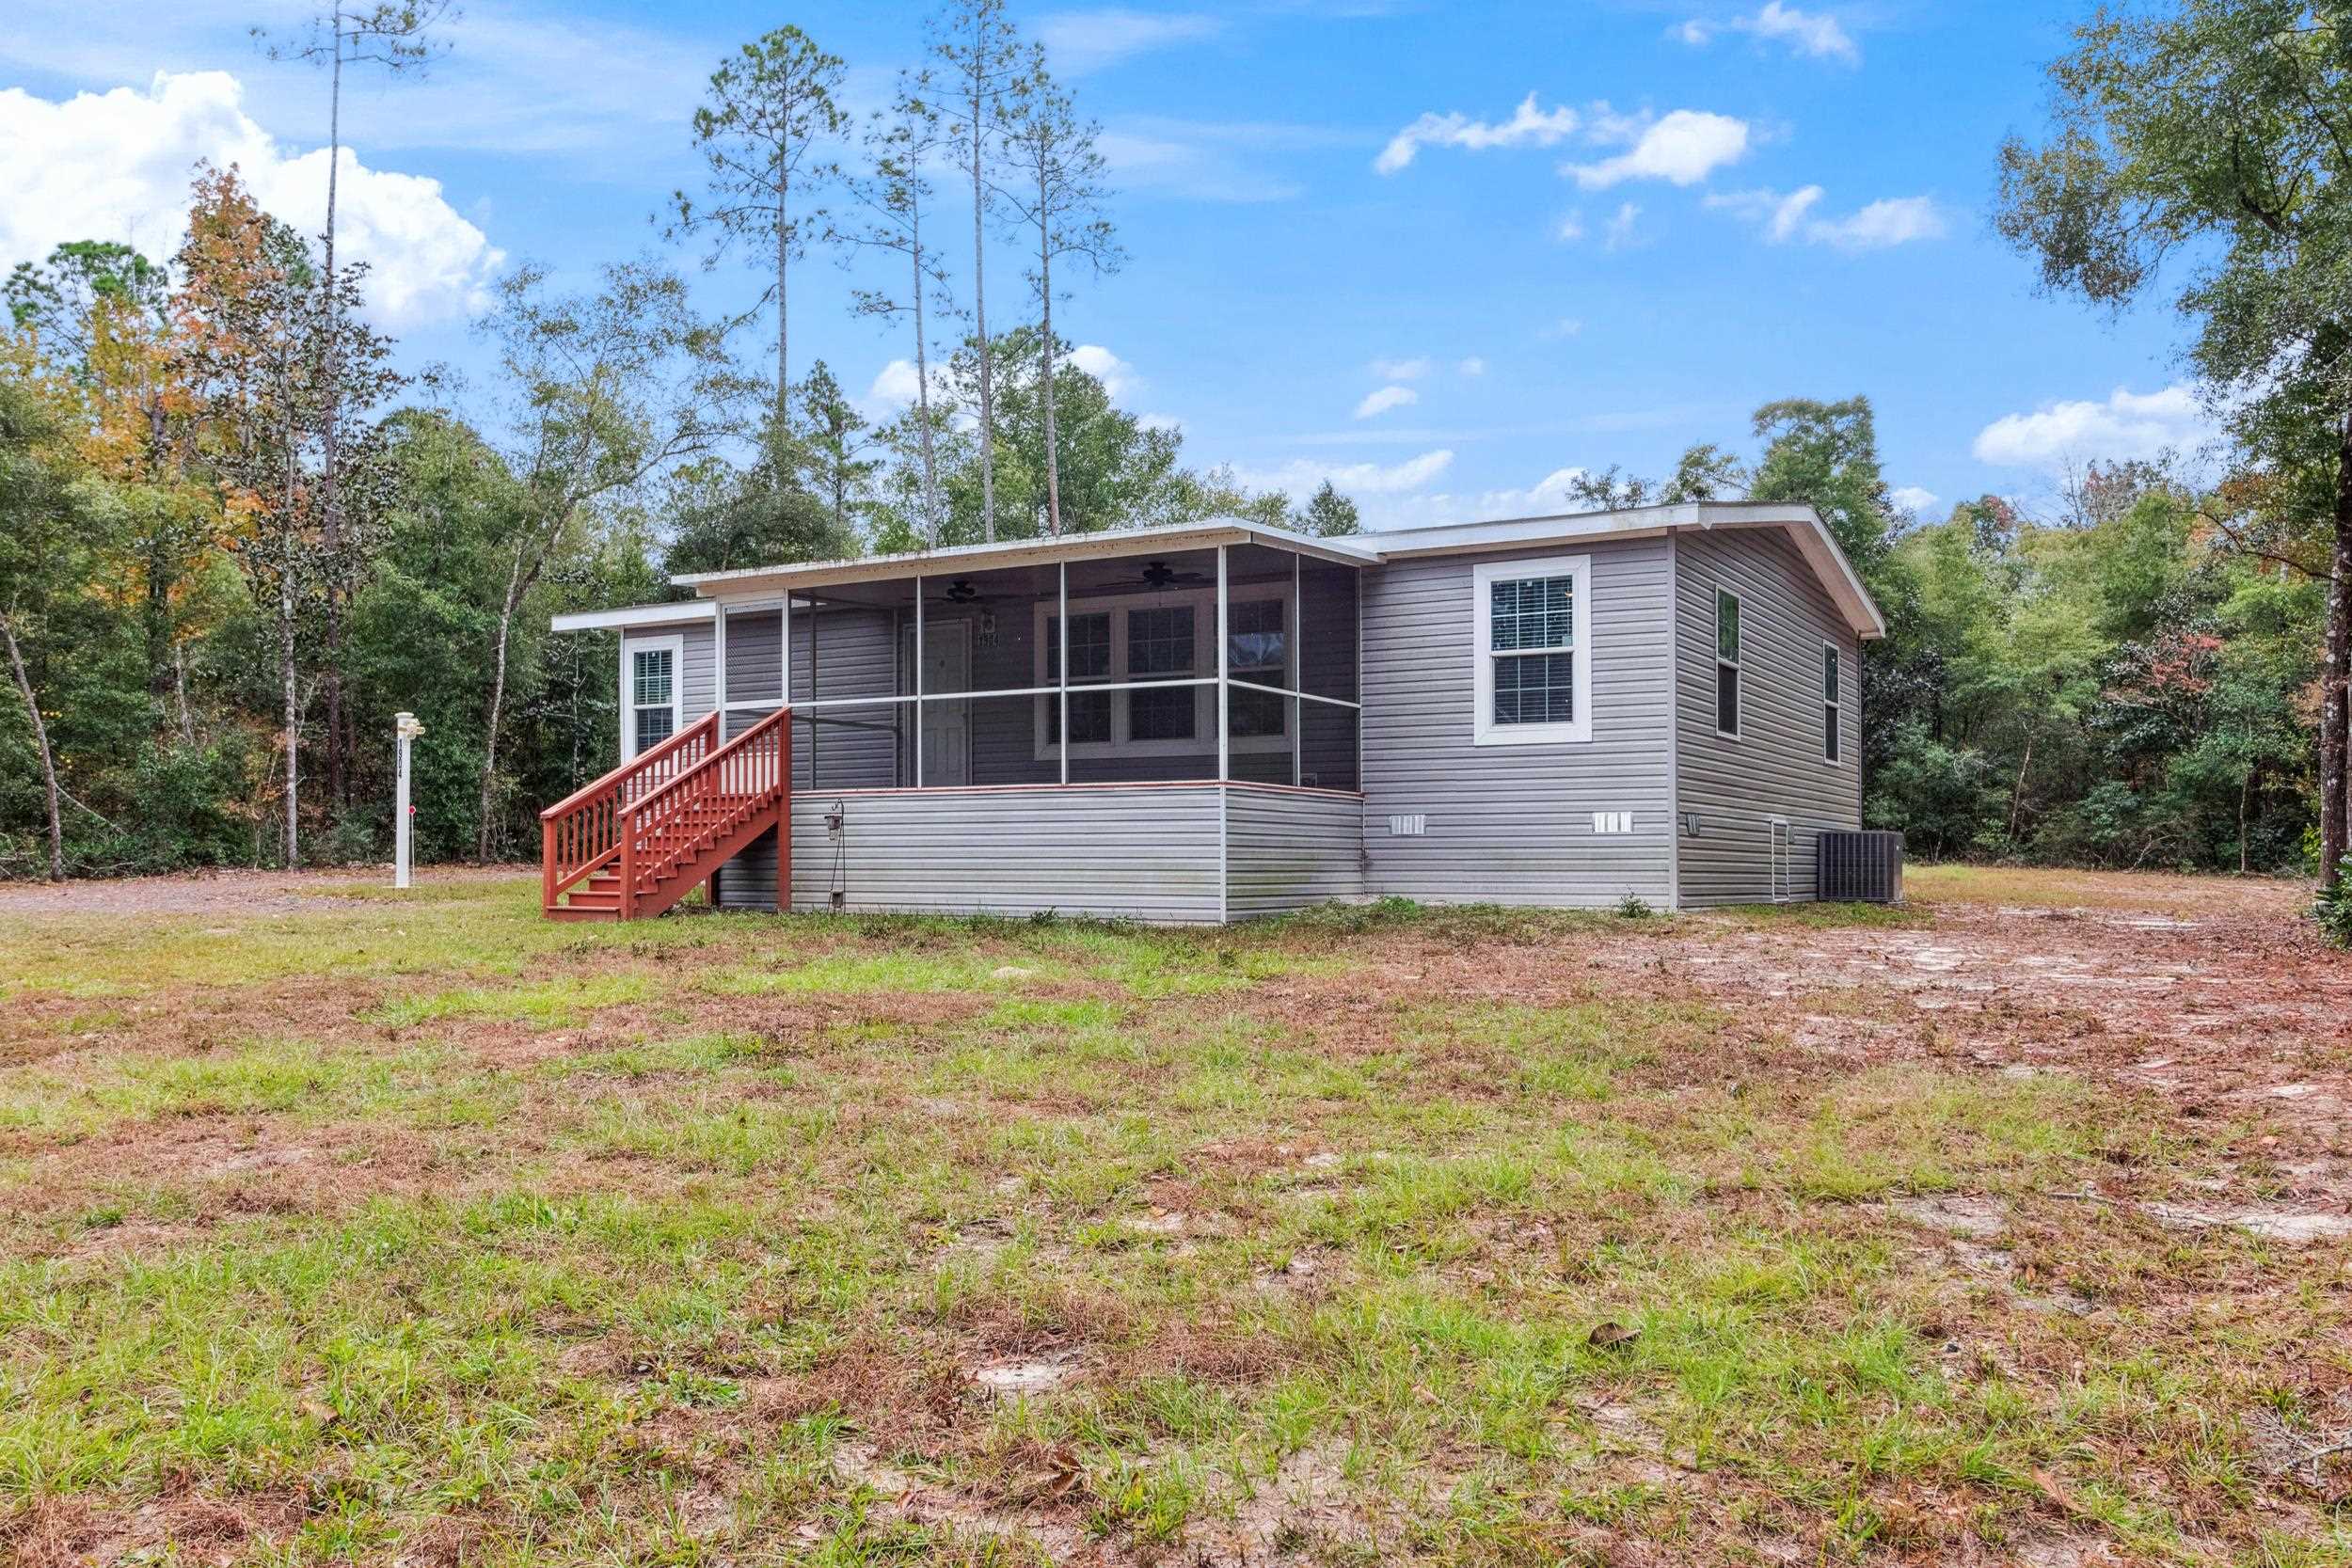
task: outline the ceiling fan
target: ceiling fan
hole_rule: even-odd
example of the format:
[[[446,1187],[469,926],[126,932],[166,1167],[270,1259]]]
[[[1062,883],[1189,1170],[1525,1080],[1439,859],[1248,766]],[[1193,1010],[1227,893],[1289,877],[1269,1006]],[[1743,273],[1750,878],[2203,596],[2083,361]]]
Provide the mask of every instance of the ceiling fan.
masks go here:
[[[1210,579],[1201,573],[1195,571],[1179,572],[1161,560],[1148,562],[1141,575],[1146,585],[1153,589],[1165,589],[1175,586],[1195,586],[1206,584]]]
[[[968,578],[959,578],[950,580],[944,589],[932,597],[935,602],[962,606],[986,603],[994,596],[984,593]]]

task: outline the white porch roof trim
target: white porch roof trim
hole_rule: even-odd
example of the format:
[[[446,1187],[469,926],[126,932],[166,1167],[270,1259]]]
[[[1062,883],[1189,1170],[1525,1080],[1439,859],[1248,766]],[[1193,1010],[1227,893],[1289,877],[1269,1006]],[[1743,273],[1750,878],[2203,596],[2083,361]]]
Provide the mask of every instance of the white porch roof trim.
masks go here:
[[[1341,540],[1316,538],[1240,519],[1210,519],[1205,522],[945,547],[925,551],[674,576],[672,581],[709,597],[732,599],[749,594],[777,594],[785,591],[920,575],[944,575],[1256,543],[1355,566],[1376,563],[1378,557],[1356,539]]]
[[[1590,539],[1654,537],[1686,530],[1775,528],[1785,530],[1860,638],[1883,638],[1884,619],[1822,519],[1809,504],[1708,502],[1435,526],[1333,538],[1313,537],[1238,518],[840,560],[674,576],[673,581],[700,594],[695,601],[558,615],[551,624],[555,632],[693,624],[713,620],[721,603],[739,610],[757,599],[771,606],[789,592],[915,575],[940,575],[1256,543],[1356,567],[1429,555],[1485,553]]]

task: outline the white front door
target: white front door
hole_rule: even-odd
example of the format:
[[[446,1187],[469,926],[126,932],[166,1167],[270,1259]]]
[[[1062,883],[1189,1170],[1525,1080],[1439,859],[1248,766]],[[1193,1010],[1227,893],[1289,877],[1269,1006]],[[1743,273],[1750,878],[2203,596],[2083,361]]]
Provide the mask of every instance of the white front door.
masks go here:
[[[962,785],[970,782],[970,705],[968,701],[928,701],[923,704],[921,785]],[[971,689],[969,624],[955,621],[926,626],[921,689],[928,693]]]

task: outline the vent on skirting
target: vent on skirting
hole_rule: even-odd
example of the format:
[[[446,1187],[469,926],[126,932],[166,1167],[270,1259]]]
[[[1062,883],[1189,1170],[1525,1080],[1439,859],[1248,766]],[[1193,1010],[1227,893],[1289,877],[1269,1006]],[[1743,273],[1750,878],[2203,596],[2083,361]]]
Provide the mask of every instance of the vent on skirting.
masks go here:
[[[1389,831],[1392,836],[1415,836],[1426,834],[1426,814],[1392,815],[1389,816]]]
[[[1622,811],[1602,811],[1593,813],[1593,832],[1597,834],[1630,834],[1633,831],[1633,813]]]

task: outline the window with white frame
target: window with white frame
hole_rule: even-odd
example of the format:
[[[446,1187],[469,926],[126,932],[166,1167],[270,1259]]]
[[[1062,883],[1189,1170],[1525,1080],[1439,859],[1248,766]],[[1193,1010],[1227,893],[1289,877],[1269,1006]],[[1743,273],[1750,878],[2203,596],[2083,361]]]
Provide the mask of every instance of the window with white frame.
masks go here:
[[[660,639],[630,639],[625,645],[625,755],[633,756],[669,737],[680,725],[679,665],[682,658],[683,639],[671,637]]]
[[[1478,745],[1582,742],[1591,739],[1590,557],[1578,556],[1476,564],[1473,570],[1474,742]]]
[[[1716,682],[1716,726],[1719,734],[1736,739],[1740,734],[1740,603],[1737,594],[1726,590],[1717,591],[1716,638],[1717,651]]]
[[[1230,606],[1228,621],[1228,672],[1232,680],[1264,687],[1288,687],[1288,604],[1280,597],[1238,600]],[[1237,738],[1279,737],[1286,736],[1289,700],[1271,691],[1233,689],[1229,696],[1229,721],[1232,736]]]
[[[1822,654],[1823,745],[1825,761],[1833,765],[1841,762],[1842,673],[1840,653],[1836,645],[1824,643]]]
[[[1179,755],[1216,750],[1216,597],[1213,590],[1072,600],[1070,607],[1070,749],[1073,755]],[[1229,606],[1229,662],[1232,677],[1289,687],[1293,669],[1287,590],[1235,586]],[[1285,698],[1234,689],[1231,701],[1237,715],[1248,698],[1272,704],[1271,717],[1256,710],[1234,721],[1232,750],[1278,750],[1289,747]],[[1060,620],[1051,600],[1037,606],[1037,685],[1060,683]],[[1051,693],[1037,699],[1036,756],[1048,761],[1059,752],[1061,698]],[[1078,689],[1090,683],[1118,689],[1088,693]]]
[[[1071,615],[1068,638],[1071,687],[1104,683],[1112,678],[1112,614],[1108,611],[1089,611]],[[1088,693],[1073,689],[1067,702],[1073,745],[1101,745],[1111,741],[1113,692]],[[1049,613],[1043,624],[1044,668],[1041,683],[1050,685],[1059,682],[1062,638],[1060,617]],[[1062,705],[1058,699],[1050,699],[1044,704],[1045,741],[1048,745],[1059,742]]]

